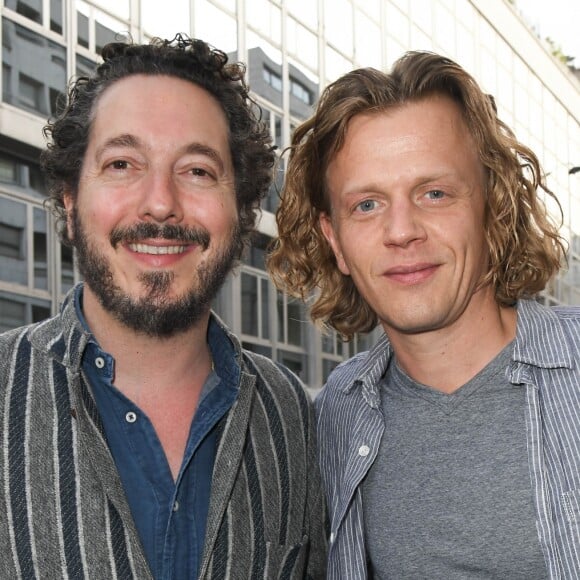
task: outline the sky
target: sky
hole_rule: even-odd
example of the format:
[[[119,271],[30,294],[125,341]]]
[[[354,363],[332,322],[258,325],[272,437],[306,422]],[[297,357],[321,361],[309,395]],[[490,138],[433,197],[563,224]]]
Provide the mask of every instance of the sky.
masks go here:
[[[550,37],[562,50],[565,55],[575,57],[574,65],[580,69],[580,0],[516,0],[516,6],[527,18],[529,22],[539,34],[541,38]]]

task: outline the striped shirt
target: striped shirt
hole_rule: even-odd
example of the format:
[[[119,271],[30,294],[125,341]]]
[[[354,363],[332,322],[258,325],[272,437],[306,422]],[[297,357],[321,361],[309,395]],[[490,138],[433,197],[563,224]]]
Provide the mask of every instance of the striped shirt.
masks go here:
[[[148,580],[152,578],[126,496],[109,447],[93,395],[82,369],[82,357],[90,337],[77,318],[70,293],[58,317],[0,335],[0,578],[9,580],[58,579],[85,579]],[[225,333],[232,351],[231,379],[238,387],[238,398],[220,422],[205,537],[199,577],[205,579],[285,579],[324,578],[326,557],[325,510],[316,457],[313,409],[303,386],[291,372],[268,359],[242,349],[239,342],[214,315],[211,332]]]
[[[549,578],[556,579],[580,579],[580,307],[547,308],[534,301],[521,300],[517,306],[518,316],[513,355],[505,376],[511,383],[525,387],[526,401],[527,457],[536,516],[536,527]],[[335,369],[317,400],[319,457],[330,516],[331,531],[327,578],[355,580],[368,578],[365,544],[362,502],[362,481],[375,460],[384,430],[384,421],[380,406],[379,382],[393,353],[388,338],[384,335],[369,352],[359,354]]]

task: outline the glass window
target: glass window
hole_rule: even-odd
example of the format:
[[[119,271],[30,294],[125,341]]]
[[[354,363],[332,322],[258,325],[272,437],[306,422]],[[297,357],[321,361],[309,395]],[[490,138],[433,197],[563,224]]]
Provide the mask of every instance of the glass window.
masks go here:
[[[55,32],[59,34],[63,34],[63,4],[62,0],[50,0],[50,29]]]
[[[61,244],[60,247],[61,273],[61,292],[64,293],[71,289],[74,284],[74,270],[73,251],[71,247]]]
[[[306,104],[311,105],[313,100],[313,96],[310,90],[297,80],[290,77],[290,86],[291,94],[293,95]]]
[[[12,185],[34,190],[36,192],[44,192],[45,188],[44,179],[42,175],[38,164],[19,159],[0,151],[0,182],[8,183]]]
[[[277,351],[277,360],[296,374],[303,382],[307,382],[307,373],[306,356],[300,353],[292,352],[281,349]]]
[[[23,229],[18,227],[11,226],[6,224],[0,223],[0,255],[13,258],[22,259],[23,257]]]
[[[296,346],[305,346],[305,341],[307,320],[303,305],[300,301],[278,291],[277,296],[278,330],[278,341]]]
[[[88,49],[90,45],[89,42],[89,17],[78,9],[77,14],[77,43],[81,46]]]
[[[19,14],[37,23],[42,24],[42,0],[5,0],[5,6],[15,11]]]
[[[258,281],[256,277],[243,272],[241,276],[241,288],[242,294],[241,298],[242,312],[242,333],[255,336],[259,336],[258,329]]]
[[[352,69],[352,63],[330,47],[326,46],[326,71],[327,79],[332,82]]]
[[[238,47],[237,23],[236,19],[206,0],[194,0],[192,9],[194,14],[192,35],[201,38],[227,53],[236,52]],[[179,3],[179,10],[187,10],[186,15],[178,19],[175,15],[172,27],[173,31],[181,29],[185,31],[189,30],[189,2],[185,0],[183,9]],[[162,2],[145,2],[149,9],[154,5],[158,5],[157,10],[162,19],[166,19],[168,11],[166,5]],[[247,42],[248,47],[260,45]]]
[[[25,204],[0,197],[0,279],[27,286],[28,276],[26,258],[27,254],[26,235],[26,226],[27,220]]]
[[[115,30],[110,27],[112,23],[106,25],[99,21],[95,21],[95,52],[100,54],[104,46],[109,43],[124,39],[124,37],[121,33],[121,30]]]
[[[18,296],[6,293],[0,293],[0,332],[4,332],[11,329],[35,322],[42,321],[50,316],[50,303],[46,301]]]
[[[297,17],[297,19],[305,24],[316,31],[318,24],[318,17],[317,2],[304,2],[304,0],[286,0],[286,4],[290,13]]]
[[[379,26],[376,24],[362,12],[359,10],[355,10],[355,44],[356,58],[357,62],[364,66],[372,66],[380,70],[382,64],[382,38]]]
[[[286,35],[288,53],[297,60],[305,65],[312,71],[318,71],[318,37],[301,24],[289,17],[287,20]]]
[[[21,108],[46,116],[54,113],[54,104],[58,95],[63,91],[66,84],[66,51],[64,47],[30,30],[7,19],[3,19],[3,34],[8,37],[12,50],[2,50],[3,74],[8,86],[3,89],[3,97],[6,102]]]
[[[34,284],[35,288],[44,290],[48,290],[48,260],[47,237],[47,215],[46,211],[40,208],[34,208],[33,213],[34,228],[33,239],[33,244]]]
[[[8,299],[0,295],[0,332],[4,332],[8,330],[22,326],[26,323],[26,307],[24,303]]]
[[[264,65],[263,70],[263,80],[267,83],[273,88],[278,91],[282,91],[282,77]]]
[[[0,182],[14,184],[18,184],[18,169],[17,164],[15,160],[4,155],[0,153]]]
[[[352,24],[354,19],[352,6],[348,0],[325,0],[325,26],[328,41],[334,45],[340,51],[350,57],[353,55],[353,28]]]
[[[246,19],[248,24],[255,30],[263,34],[272,42],[278,46],[281,42],[281,9],[267,0],[253,0],[250,2],[246,2]]]

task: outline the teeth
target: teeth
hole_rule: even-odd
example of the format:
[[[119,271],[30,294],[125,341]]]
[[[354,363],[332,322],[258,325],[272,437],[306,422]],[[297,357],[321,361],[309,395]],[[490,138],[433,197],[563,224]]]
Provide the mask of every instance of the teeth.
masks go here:
[[[144,244],[129,244],[130,249],[135,252],[139,253],[156,255],[171,254],[177,254],[185,252],[185,246],[177,245],[179,246],[152,246]]]

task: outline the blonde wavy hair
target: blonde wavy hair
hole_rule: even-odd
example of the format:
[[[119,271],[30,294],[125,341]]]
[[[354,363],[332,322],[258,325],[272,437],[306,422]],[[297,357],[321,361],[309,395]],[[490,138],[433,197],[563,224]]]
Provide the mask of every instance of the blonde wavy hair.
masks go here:
[[[546,185],[538,159],[530,149],[518,142],[513,133],[498,117],[493,97],[483,93],[474,79],[455,62],[434,53],[413,51],[405,54],[397,61],[389,74],[370,68],[362,68],[346,74],[325,89],[313,116],[296,129],[292,139],[285,180],[277,213],[278,237],[273,242],[268,260],[268,268],[276,287],[310,303],[310,313],[314,322],[332,327],[347,340],[357,333],[371,331],[378,323],[377,316],[359,293],[351,279],[340,272],[334,255],[322,232],[319,221],[321,213],[331,214],[325,183],[327,166],[343,145],[350,120],[361,113],[380,112],[436,94],[448,96],[456,102],[477,145],[480,159],[486,169],[486,194],[485,235],[489,251],[489,268],[481,283],[493,285],[498,303],[511,306],[518,298],[533,297],[544,289],[549,280],[560,268],[566,253],[565,244],[538,193],[539,188],[556,201],[562,219],[561,205]]]

